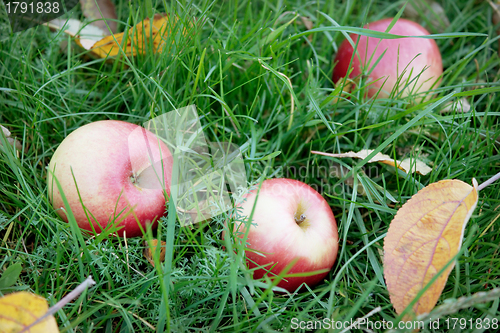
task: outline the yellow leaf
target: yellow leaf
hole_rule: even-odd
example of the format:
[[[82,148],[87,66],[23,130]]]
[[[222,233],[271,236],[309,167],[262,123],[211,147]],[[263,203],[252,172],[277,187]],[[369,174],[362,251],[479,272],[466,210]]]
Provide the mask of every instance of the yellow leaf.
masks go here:
[[[415,297],[428,283],[459,251],[462,241],[465,227],[477,204],[478,198],[477,181],[473,179],[473,187],[459,180],[444,180],[429,185],[421,190],[400,208],[390,226],[384,242],[384,274],[391,301],[398,315],[413,301]],[[413,306],[413,312],[417,314],[428,313],[433,309],[441,294],[454,264],[448,267],[426,291]]]
[[[123,40],[125,33],[120,33],[105,37],[94,44],[90,49],[98,56],[103,58],[107,56],[116,56],[120,51],[120,44],[127,56],[145,53],[149,43],[153,43],[152,47],[155,53],[159,53],[163,51],[165,46],[165,37],[171,29],[177,19],[174,19],[173,22],[169,22],[168,14],[154,14],[152,26],[149,18],[142,21],[134,27],[130,28],[127,34],[127,38],[124,43]]]
[[[432,169],[423,162],[417,159],[406,159],[402,161],[396,160],[397,166],[394,160],[389,155],[378,153],[370,159],[368,163],[378,162],[386,164],[392,166],[397,167],[407,173],[410,171],[410,173],[416,172],[422,175],[428,174]],[[335,154],[313,151],[311,153],[325,156],[341,158],[347,158],[345,157],[353,158],[364,159],[374,151],[371,149],[364,149],[357,152],[352,151],[345,153]]]
[[[37,295],[26,292],[16,292],[0,298],[0,327],[2,333],[15,333],[20,332],[26,327],[45,314],[48,310],[48,305],[45,299]],[[57,324],[53,316],[49,316],[25,332],[33,333],[48,333],[59,332]]]
[[[153,23],[147,18],[128,30],[126,34],[123,32],[108,36],[106,31],[92,24],[86,24],[74,19],[66,19],[68,20],[56,19],[45,24],[53,29],[63,30],[67,34],[75,38],[76,43],[87,50],[91,50],[96,55],[102,58],[108,57],[114,57],[120,53],[121,46],[126,56],[142,54],[151,46],[154,53],[160,53],[165,50],[167,37],[178,20],[175,15],[171,20],[167,14],[155,14],[153,18]],[[188,33],[184,30],[184,34]],[[125,35],[127,39],[124,41]]]

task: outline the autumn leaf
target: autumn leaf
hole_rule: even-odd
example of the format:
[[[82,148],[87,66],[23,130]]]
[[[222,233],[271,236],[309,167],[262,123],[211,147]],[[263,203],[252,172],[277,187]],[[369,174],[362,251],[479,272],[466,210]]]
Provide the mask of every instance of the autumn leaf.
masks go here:
[[[422,189],[401,207],[390,225],[384,244],[384,274],[391,301],[397,313],[401,314],[404,310],[437,273],[441,271],[458,252],[461,246],[465,227],[477,204],[478,198],[477,182],[473,178],[473,187],[459,180],[445,180],[433,183]],[[450,264],[444,271],[424,293],[413,306],[413,312],[417,315],[430,312],[437,302],[443,290],[454,264]]]
[[[300,18],[302,22],[306,28],[308,30],[312,30],[314,28],[314,24],[313,23],[309,18],[304,16],[300,16]],[[311,34],[307,37],[309,41],[312,41],[313,37],[313,34]]]
[[[149,247],[148,243],[146,240],[144,243],[145,247],[144,252],[144,256],[150,263],[154,268],[155,265],[153,257],[153,254],[156,249],[158,245],[158,240],[154,238],[151,242],[152,247]],[[166,243],[165,241],[161,241],[161,245],[159,261],[160,263],[165,261],[166,249]]]
[[[168,14],[155,14],[153,18],[152,26],[149,18],[142,21],[134,27],[130,28],[127,33],[127,38],[125,42],[122,41],[125,37],[125,33],[121,33],[108,36],[95,43],[90,50],[100,57],[115,56],[120,52],[120,44],[127,56],[146,53],[148,41],[153,43],[152,49],[156,53],[161,53],[165,47],[165,37],[171,30],[177,19],[170,20]]]
[[[5,127],[1,125],[0,124],[0,129],[1,129],[3,134],[7,137],[9,137],[11,134],[9,130]]]
[[[110,31],[115,34],[117,27],[117,21],[109,20],[104,21],[103,19],[117,19],[117,18],[114,6],[109,0],[80,0],[81,5],[84,16],[94,21],[90,23],[85,23],[78,20],[70,18],[66,19],[55,19],[50,21],[45,24],[50,28],[56,30],[62,30],[67,34],[75,38],[76,43],[89,51],[95,43],[101,40],[106,36],[110,35]]]
[[[77,20],[73,19],[62,20],[58,19],[50,21],[46,25],[53,29],[57,29],[62,30],[66,33],[75,38],[75,42],[82,47],[87,50],[102,58],[118,56],[121,47],[126,56],[134,56],[138,54],[144,54],[152,42],[153,52],[158,53],[164,52],[167,46],[166,41],[178,19],[174,15],[172,20],[168,14],[155,14],[153,18],[152,25],[149,18],[142,21],[135,26],[130,28],[129,31],[107,36],[105,30],[89,24],[85,24]]]
[[[497,0],[494,4],[491,0],[488,0],[488,4],[489,3],[493,10],[493,16],[492,20],[494,25],[497,25],[500,21],[500,1]],[[498,46],[498,53],[500,56],[500,41],[499,39]],[[500,34],[500,29],[497,29],[497,34]]]
[[[110,35],[109,30],[111,30],[111,34],[116,33],[117,29],[117,22],[115,21],[117,17],[114,5],[110,0],[80,0],[82,10],[85,17],[91,20],[95,20],[90,24],[97,27],[106,32],[106,35]]]
[[[20,332],[31,324],[40,317],[44,315],[48,310],[48,305],[45,299],[37,295],[26,292],[16,292],[8,295],[0,299],[0,324],[1,332],[10,333],[15,333]],[[57,324],[54,317],[51,315],[44,319],[44,320],[25,331],[31,333],[48,333],[59,332]]]
[[[21,151],[23,147],[21,143],[16,139],[11,137],[11,132],[5,127],[1,125],[0,126],[1,132],[3,135],[6,139],[9,144],[14,147],[18,150]],[[3,145],[2,143],[2,139],[0,136],[0,147],[4,146]]]
[[[416,172],[422,175],[427,175],[432,169],[423,162],[415,158],[411,159],[408,158],[401,161],[396,160],[397,167],[407,173],[410,171],[411,173]],[[364,159],[370,155],[374,151],[370,149],[365,149],[358,152],[351,151],[346,153],[334,154],[315,151],[311,151],[311,153],[326,156],[340,158],[344,158],[348,157],[353,158]],[[368,163],[378,162],[386,164],[392,166],[396,167],[395,161],[389,155],[378,153],[370,159]]]
[[[96,283],[90,276],[49,309],[48,304],[45,299],[37,295],[26,292],[19,292],[10,294],[0,298],[0,325],[1,333],[19,333],[23,332],[34,333],[48,333],[59,332],[57,324],[53,315],[67,304],[74,299],[89,287]]]
[[[447,16],[446,12],[439,2],[427,0],[416,0],[407,3],[404,11],[405,15],[413,20],[420,20],[422,16],[427,18],[432,26],[440,33],[444,33],[449,26],[450,26],[450,22]]]
[[[441,109],[440,113],[454,112],[461,113],[465,113],[470,111],[471,110],[471,106],[467,99],[465,97],[455,101],[450,101],[444,105],[443,109]]]

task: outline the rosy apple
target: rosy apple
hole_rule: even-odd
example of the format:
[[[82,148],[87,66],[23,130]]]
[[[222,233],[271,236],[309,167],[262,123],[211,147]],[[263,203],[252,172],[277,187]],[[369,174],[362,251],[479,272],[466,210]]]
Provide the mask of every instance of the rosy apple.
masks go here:
[[[302,283],[312,286],[321,281],[332,267],[336,259],[338,248],[338,234],[336,220],[326,200],[315,190],[306,184],[296,180],[281,178],[263,181],[259,194],[256,189],[246,195],[246,199],[240,206],[240,213],[245,216],[250,216],[255,203],[255,207],[251,223],[234,224],[234,234],[242,238],[249,227],[246,248],[247,265],[251,268],[259,266],[267,268],[259,268],[254,271],[254,279],[259,279],[266,275],[272,279],[295,261],[295,263],[278,285],[293,293]],[[322,272],[309,276],[285,277],[290,274],[318,272]]]
[[[48,183],[49,198],[62,219],[68,220],[61,194],[55,182],[54,177],[60,182],[64,194],[68,201],[79,227],[86,230],[100,232],[111,222],[120,228],[117,234],[132,237],[141,235],[141,225],[144,230],[147,223],[155,223],[165,212],[165,203],[170,193],[170,187],[172,167],[172,156],[167,146],[152,133],[139,126],[121,121],[106,120],[91,123],[79,128],[66,137],[56,150],[49,164]]]
[[[349,77],[354,78],[363,73],[369,73],[368,80],[371,84],[368,90],[368,97],[387,98],[396,86],[403,97],[419,93],[423,93],[438,86],[441,80],[441,76],[443,71],[441,54],[436,43],[433,39],[417,38],[382,39],[351,34],[350,36],[355,44],[359,37],[356,54],[353,59],[353,47],[348,40],[344,41],[339,48],[334,61],[336,63],[333,73],[333,81],[336,83],[347,75],[352,57],[352,71]],[[429,35],[429,32],[417,23],[404,19],[399,19],[394,25],[389,32],[396,35],[415,36]],[[368,24],[365,28],[376,31],[385,32],[393,19],[384,19]],[[384,53],[384,55],[373,69],[373,66]]]

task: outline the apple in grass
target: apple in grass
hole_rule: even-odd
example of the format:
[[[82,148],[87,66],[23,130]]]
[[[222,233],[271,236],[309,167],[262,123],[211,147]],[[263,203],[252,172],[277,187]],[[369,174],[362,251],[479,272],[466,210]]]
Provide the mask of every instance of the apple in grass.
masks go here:
[[[91,123],[79,128],[66,137],[56,150],[49,164],[48,181],[48,192],[50,201],[63,220],[68,220],[61,194],[55,182],[54,177],[58,180],[76,220],[80,228],[90,231],[100,232],[111,223],[118,227],[118,234],[130,237],[142,235],[141,228],[145,230],[147,224],[151,223],[156,224],[159,217],[164,215],[166,201],[170,193],[170,186],[173,160],[168,147],[151,132],[137,125],[121,121],[105,120]]]
[[[437,45],[433,39],[417,38],[382,39],[351,34],[350,36],[355,45],[358,38],[357,50],[353,58],[354,49],[350,42],[346,39],[340,46],[334,60],[335,66],[333,73],[333,82],[337,83],[346,76],[349,71],[349,65],[352,59],[352,71],[348,77],[353,78],[368,72],[369,83],[368,97],[387,98],[396,87],[403,97],[424,92],[438,87],[443,70],[441,54]],[[430,35],[427,30],[415,22],[400,18],[388,32],[395,35],[416,36]],[[365,28],[376,31],[386,32],[393,19],[384,19],[368,24]],[[380,61],[373,67],[381,56]],[[428,94],[425,98],[431,98]]]
[[[328,273],[336,260],[338,248],[338,234],[336,221],[330,207],[324,198],[315,190],[305,183],[295,180],[283,178],[264,180],[261,185],[259,193],[257,188],[245,196],[246,200],[239,205],[240,213],[245,216],[250,216],[253,210],[251,223],[235,223],[233,233],[238,237],[243,238],[249,227],[246,248],[247,265],[251,268],[264,267],[254,270],[253,279],[259,279],[266,275],[272,280],[291,264],[294,264],[277,285],[291,292],[298,288],[304,283],[311,287],[320,282]],[[302,276],[286,277],[287,274],[310,273],[309,276]],[[311,276],[311,272],[320,272]]]

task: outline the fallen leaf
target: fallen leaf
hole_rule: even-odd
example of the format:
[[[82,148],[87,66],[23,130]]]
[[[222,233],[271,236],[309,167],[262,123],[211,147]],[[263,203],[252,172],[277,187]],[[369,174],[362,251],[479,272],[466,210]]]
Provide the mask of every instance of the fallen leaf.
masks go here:
[[[151,264],[154,268],[155,264],[153,258],[153,254],[156,250],[158,244],[158,240],[156,239],[152,239],[154,240],[151,240],[152,247],[149,247],[148,242],[146,241],[144,242],[145,248],[143,253],[145,257]],[[165,261],[166,249],[166,243],[165,241],[161,241],[160,257],[159,258],[160,263]]]
[[[497,0],[494,4],[491,0],[487,0],[493,10],[493,22],[495,25],[499,23],[500,19],[500,1]]]
[[[401,161],[396,160],[392,159],[389,155],[378,153],[367,162],[369,163],[378,162],[397,167],[407,173],[410,171],[410,173],[416,172],[422,175],[427,175],[432,169],[423,162],[419,160],[414,158],[410,159],[408,158]],[[315,151],[311,151],[311,153],[325,156],[341,158],[347,158],[345,157],[353,158],[364,159],[374,151],[370,149],[365,149],[358,152],[351,151],[346,153],[334,154]],[[397,164],[396,166],[395,161]]]
[[[300,18],[302,22],[306,28],[308,30],[312,30],[314,26],[313,22],[307,17],[303,16],[300,16]]]
[[[117,17],[114,5],[110,0],[80,0],[81,8],[82,6],[83,15],[87,18],[91,20],[97,20],[90,23],[90,24],[99,28],[104,31],[108,35],[113,34],[117,32],[117,22],[115,21]],[[110,19],[112,20],[105,20]]]
[[[450,22],[446,15],[446,13],[442,6],[438,2],[427,0],[415,0],[406,5],[404,12],[406,16],[412,19],[417,20],[421,19],[421,16],[429,18],[432,25],[438,32],[442,33],[450,26]]]
[[[106,36],[106,32],[99,27],[84,23],[78,20],[69,18],[71,19],[55,19],[46,23],[49,28],[57,30],[62,30],[67,34],[75,38],[75,40],[79,45],[88,50],[97,42],[102,39]]]
[[[168,14],[154,14],[152,26],[149,17],[128,30],[126,42],[124,44],[123,40],[125,33],[121,33],[108,36],[97,42],[89,49],[100,57],[104,58],[108,56],[116,56],[120,51],[120,44],[123,49],[124,53],[128,56],[139,54],[144,54],[148,44],[152,42],[152,48],[155,53],[161,53],[165,47],[165,36],[168,35],[176,21],[176,17],[171,23]]]
[[[432,2],[429,9],[426,11],[426,15],[432,18],[431,22],[435,27],[437,31],[441,33],[445,32],[448,27],[450,26],[450,22],[443,7],[437,2]]]
[[[494,3],[490,0],[488,0],[488,4],[489,3],[493,10],[493,16],[492,20],[494,25],[497,25],[499,22],[500,24],[500,1],[497,0],[496,3]],[[499,39],[498,46],[498,53],[500,56],[500,41]],[[500,34],[500,28],[498,29],[497,30],[497,34]]]
[[[401,314],[406,307],[413,301],[415,297],[428,283],[459,251],[462,241],[465,227],[477,204],[478,198],[477,182],[473,178],[473,187],[459,180],[445,180],[433,183],[422,189],[402,206],[391,223],[384,244],[384,256],[383,261],[385,278],[391,301],[397,313]],[[413,306],[413,312],[417,315],[430,312],[434,307],[442,292],[454,264],[448,267],[426,291]]]
[[[404,14],[408,17],[413,19],[417,19],[420,18],[420,12],[424,12],[426,9],[426,1],[427,3],[430,1],[426,0],[414,0],[414,1],[406,3],[406,6],[404,10]]]
[[[7,141],[11,146],[16,148],[17,150],[21,151],[23,147],[20,141],[14,138],[11,138],[11,133],[8,129],[1,125],[0,126],[1,130]],[[0,147],[4,146],[2,144],[1,138],[0,140]]]
[[[443,113],[456,111],[457,112],[466,113],[470,111],[471,107],[470,103],[468,102],[466,98],[462,98],[460,99],[455,101],[451,101],[445,104],[444,108],[439,112]]]
[[[399,162],[398,160],[398,168],[406,172],[411,171],[411,173],[415,173],[414,172],[418,173],[422,175],[426,175],[433,170],[423,162],[417,159],[413,158],[406,158]],[[394,161],[387,161],[387,163],[385,162],[381,162],[390,165],[394,165]]]
[[[5,137],[10,137],[11,134],[9,130],[5,127],[1,125],[0,126],[1,130],[2,128],[2,133],[3,133]]]
[[[312,30],[314,26],[313,22],[307,17],[303,16],[300,16],[300,18],[302,22],[306,28],[308,30]],[[311,34],[307,37],[309,41],[312,41],[313,35],[314,34]]]
[[[37,295],[26,292],[16,292],[0,298],[0,324],[1,332],[17,333],[20,332],[34,322],[48,311],[48,305],[45,299]],[[44,319],[44,320],[25,331],[31,333],[48,333],[59,332],[55,318],[51,315]]]
[[[170,20],[168,14],[154,14],[152,26],[149,18],[147,18],[125,32],[107,36],[105,31],[95,26],[89,24],[85,24],[75,19],[62,20],[58,19],[50,21],[46,25],[54,29],[62,30],[66,33],[75,38],[76,43],[87,50],[91,51],[96,55],[102,58],[117,56],[120,52],[120,47],[122,47],[124,53],[128,56],[140,54],[144,54],[151,43],[153,52],[160,53],[164,51],[166,47],[165,38],[172,30],[173,25],[177,22],[177,18]],[[122,40],[126,37],[126,41]]]

